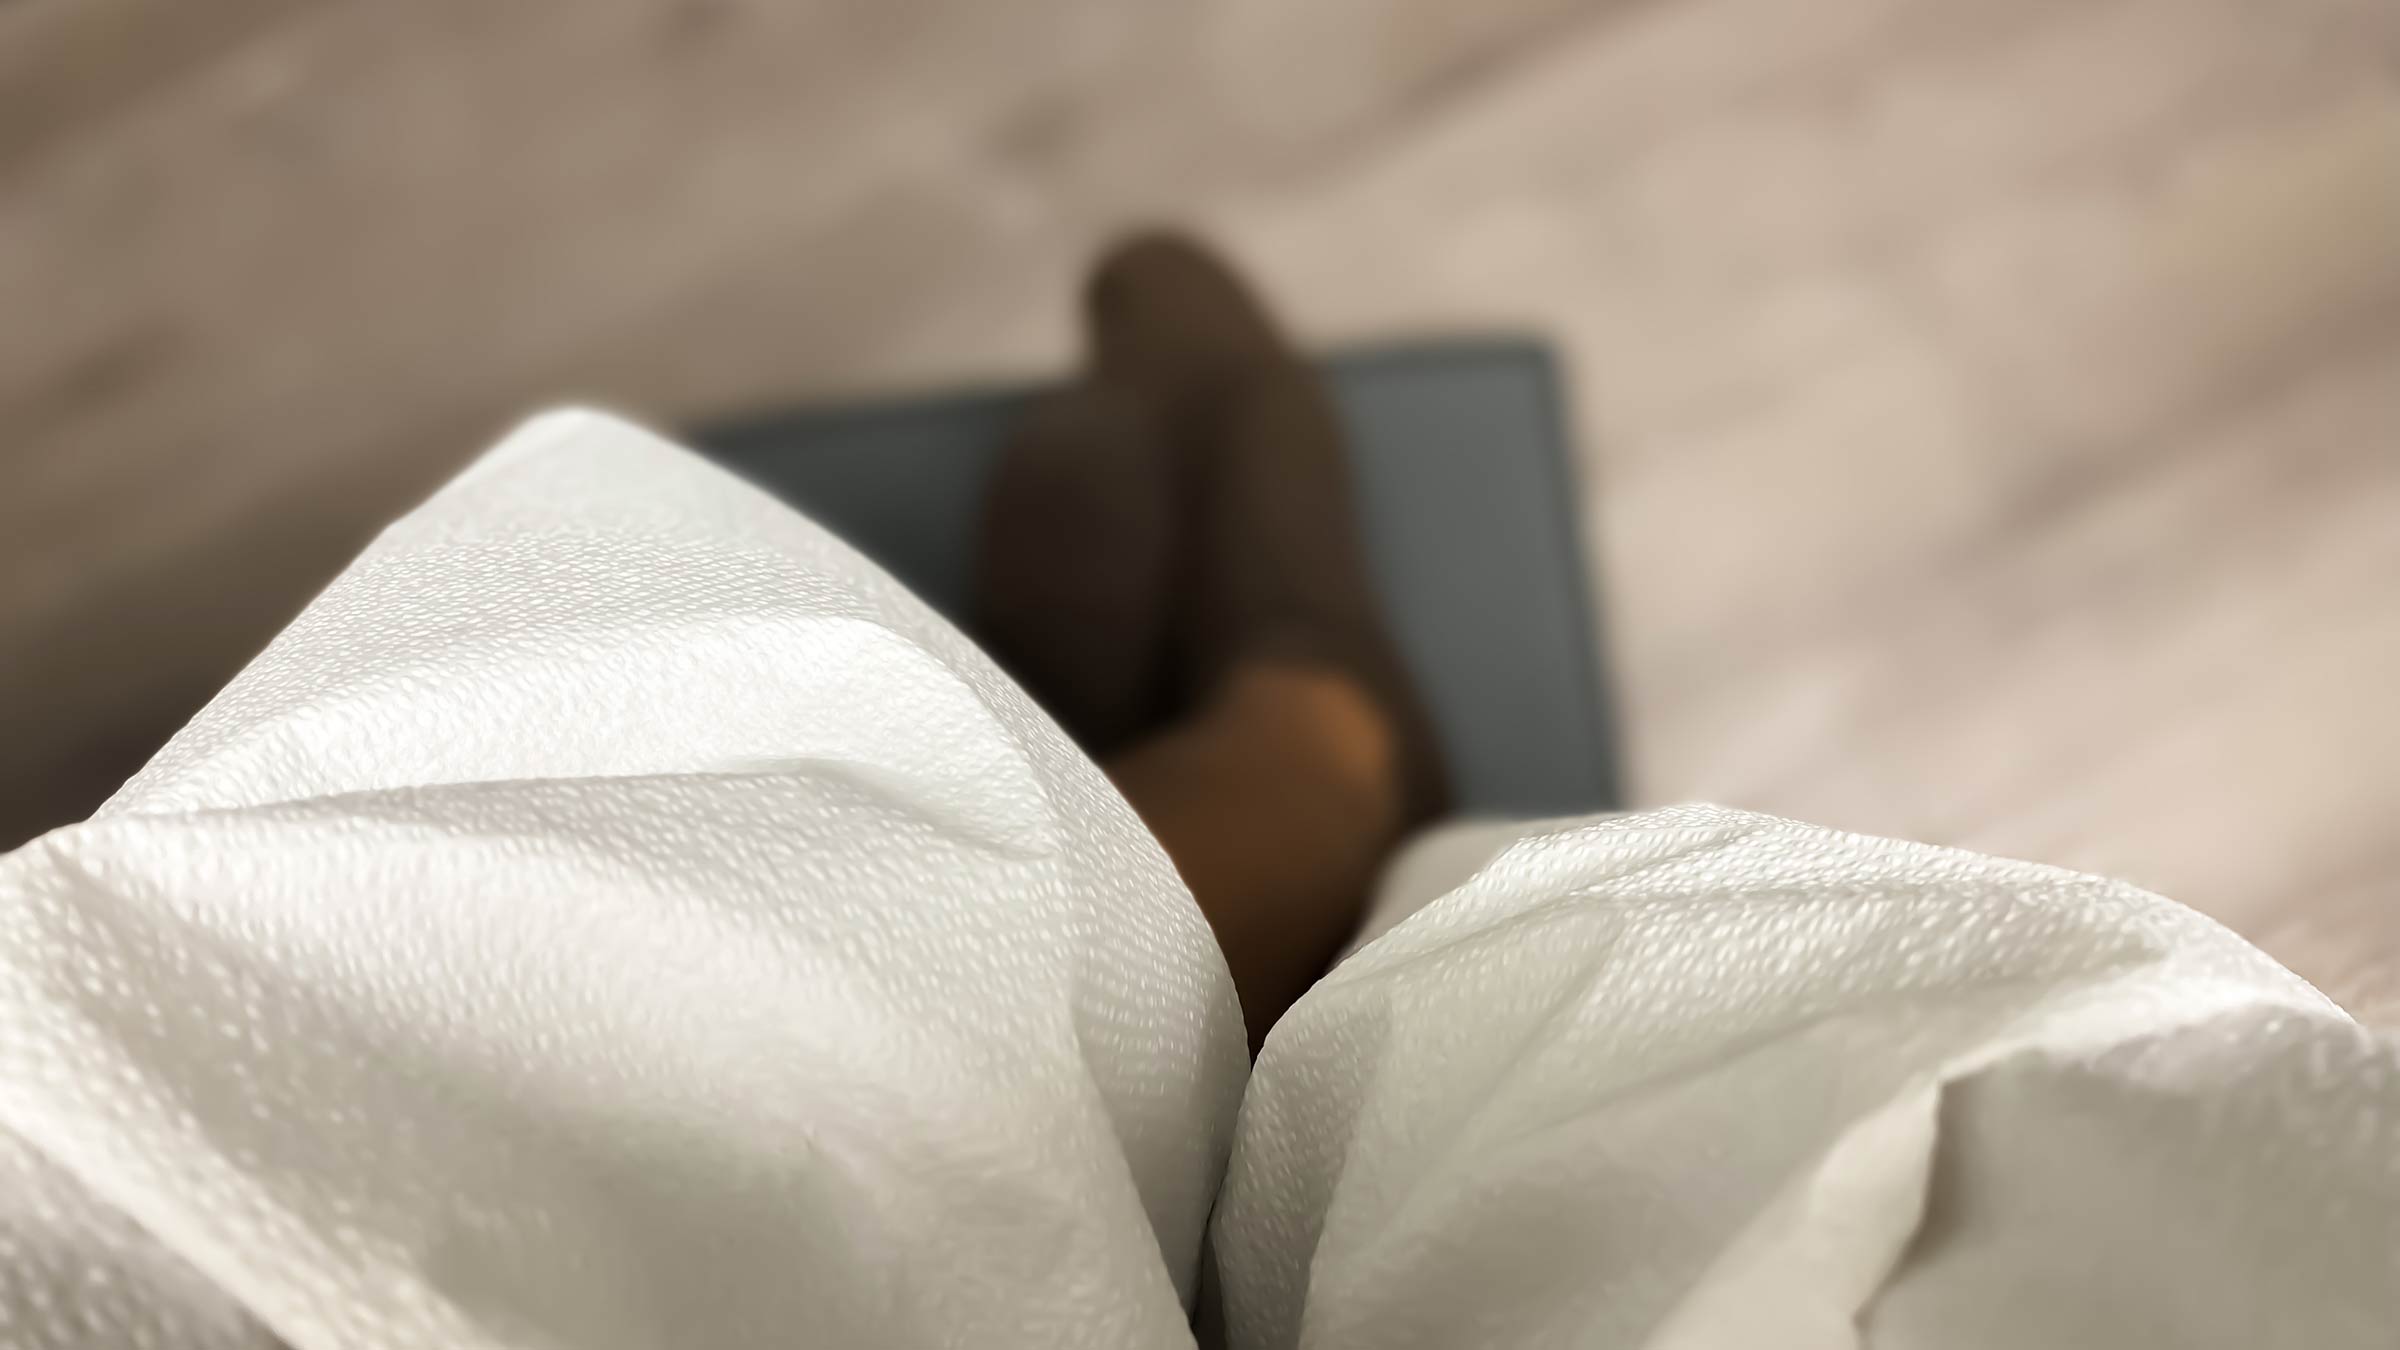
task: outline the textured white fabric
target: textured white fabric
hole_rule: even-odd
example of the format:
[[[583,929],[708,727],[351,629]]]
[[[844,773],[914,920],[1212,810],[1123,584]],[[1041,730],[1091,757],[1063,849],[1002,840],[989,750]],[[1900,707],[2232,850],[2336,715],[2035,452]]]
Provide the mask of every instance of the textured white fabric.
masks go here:
[[[1564,823],[1465,818],[1440,823],[1422,830],[1406,842],[1387,863],[1356,934],[1341,955],[1346,958],[1466,882],[1507,847],[1549,825]]]
[[[1252,1075],[1214,1231],[1230,1344],[1241,1347],[1849,1347],[2389,1346],[2400,1342],[2400,1057],[2274,963],[2197,913],[2125,886],[2060,871],[1705,807],[1538,827],[1335,969],[1277,1024]],[[1418,854],[1417,869],[1452,870],[1494,846],[1487,829],[1467,829]]]
[[[92,822],[46,836],[0,864],[0,1175],[42,1168],[51,1198],[0,1194],[5,1342],[53,1345],[215,1344],[240,1308],[299,1347],[1151,1345],[1188,1341],[1185,1308],[1245,1066],[1240,1017],[1220,955],[1166,859],[1094,767],[969,643],[821,529],[684,452],[619,423],[568,413],[536,421],[387,533]],[[76,1292],[83,1269],[138,1290],[115,1312]],[[79,1193],[107,1206],[100,1220],[74,1218]]]
[[[1101,776],[959,635],[817,527],[667,444],[606,418],[564,413],[534,422],[384,536],[100,815],[0,860],[0,1346],[450,1347],[1184,1346],[1208,1211],[1233,1346],[2392,1346],[2400,1319],[2400,1074],[2393,1051],[2227,932],[2155,896],[2055,871],[1707,809],[1446,835],[1401,863],[1368,941],[1275,1029],[1241,1104],[1244,1040],[1223,962],[1163,856]]]

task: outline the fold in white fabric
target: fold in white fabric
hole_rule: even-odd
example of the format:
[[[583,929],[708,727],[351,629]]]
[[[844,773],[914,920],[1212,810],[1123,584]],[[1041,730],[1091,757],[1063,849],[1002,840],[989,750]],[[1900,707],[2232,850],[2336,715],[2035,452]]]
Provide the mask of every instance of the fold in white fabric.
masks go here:
[[[1165,857],[1102,776],[968,641],[820,528],[666,442],[602,415],[562,412],[533,421],[381,538],[100,814],[0,859],[0,1344],[22,1347],[1188,1346],[1206,1228],[1235,1347],[2394,1345],[2400,1310],[2400,1058],[2216,924],[2154,896],[2072,874],[1700,807],[1448,837],[1399,870],[1370,940],[1286,1015],[1244,1089],[1243,1034],[1224,963]]]
[[[1423,841],[1394,874],[1473,874],[1338,966],[1279,1022],[1251,1079],[1214,1231],[1231,1344],[1241,1346],[2048,1347],[2400,1344],[2400,1054],[2260,953],[2199,914],[2119,882],[1713,808],[1678,808],[1612,819],[1527,826],[1501,845],[1480,825]]]
[[[18,1345],[125,1345],[142,1325],[173,1346],[247,1317],[305,1350],[377,1346],[1144,1345],[1188,1340],[1186,1306],[1246,1064],[1239,1013],[1221,957],[1167,860],[1098,771],[962,636],[824,531],[688,453],[617,421],[572,412],[535,420],[381,538],[93,821],[48,835],[0,863],[0,1124],[59,1194],[106,1213],[90,1225],[21,1190],[1,1195],[6,1340]],[[123,1293],[114,1311],[77,1283],[97,1252],[96,1284]],[[86,1255],[54,1258],[62,1227]]]

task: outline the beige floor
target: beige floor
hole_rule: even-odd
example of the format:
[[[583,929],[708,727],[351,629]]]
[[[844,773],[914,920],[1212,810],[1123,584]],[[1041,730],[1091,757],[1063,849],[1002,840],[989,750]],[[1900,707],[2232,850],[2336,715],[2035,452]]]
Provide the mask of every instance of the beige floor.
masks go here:
[[[287,0],[15,0],[0,17],[0,835],[81,811],[241,662],[367,535],[521,410],[567,395],[598,398],[663,419],[775,397],[1054,368],[1067,358],[1066,289],[1090,246],[1126,221],[1172,215],[1216,229],[1320,339],[1463,326],[1538,329],[1563,343],[1576,379],[1591,518],[1643,801],[1701,797],[2125,874],[2219,914],[2370,1014],[2400,1013],[2400,9],[2385,0],[1236,0],[1209,6],[1133,6],[1107,0],[633,4],[631,0],[323,5]]]

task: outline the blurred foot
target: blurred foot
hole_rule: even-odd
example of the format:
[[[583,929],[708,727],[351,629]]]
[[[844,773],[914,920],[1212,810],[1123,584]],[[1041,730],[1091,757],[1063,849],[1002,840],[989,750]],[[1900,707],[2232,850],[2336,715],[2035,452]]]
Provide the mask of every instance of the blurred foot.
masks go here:
[[[1163,653],[1174,515],[1172,467],[1145,401],[1123,387],[1088,381],[1036,404],[1003,452],[987,502],[979,560],[976,624],[990,651],[1090,754],[1102,755],[1163,720]]]
[[[1331,672],[1350,679],[1384,720],[1396,753],[1402,828],[1435,815],[1445,799],[1437,743],[1411,679],[1390,639],[1368,578],[1341,429],[1321,379],[1281,337],[1265,310],[1226,266],[1195,244],[1170,234],[1138,237],[1109,254],[1097,270],[1086,299],[1094,369],[1102,380],[1136,390],[1152,404],[1174,460],[1178,547],[1165,672],[1175,706],[1196,709],[1252,665]]]
[[[1226,388],[1261,370],[1298,366],[1299,360],[1264,308],[1225,264],[1192,240],[1166,231],[1134,236],[1113,248],[1096,267],[1085,292],[1085,312],[1092,367],[1104,378],[1142,391],[1164,414],[1205,416],[1210,405]]]

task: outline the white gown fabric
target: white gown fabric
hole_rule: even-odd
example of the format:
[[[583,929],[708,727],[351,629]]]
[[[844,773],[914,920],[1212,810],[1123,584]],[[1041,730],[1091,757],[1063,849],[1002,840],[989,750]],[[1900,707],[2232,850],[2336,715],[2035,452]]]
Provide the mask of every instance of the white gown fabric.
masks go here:
[[[593,413],[533,421],[379,540],[102,812],[0,859],[0,1345],[30,1347],[1164,1346],[1192,1344],[1191,1313],[1235,1347],[2392,1345],[2400,1342],[2400,1054],[2231,934],[2168,901],[2077,875],[1705,808],[1438,837],[1402,864],[1369,940],[1290,1012],[1245,1083],[1244,1039],[1226,967],[1166,859],[1102,776],[967,640],[823,530],[660,439]]]

